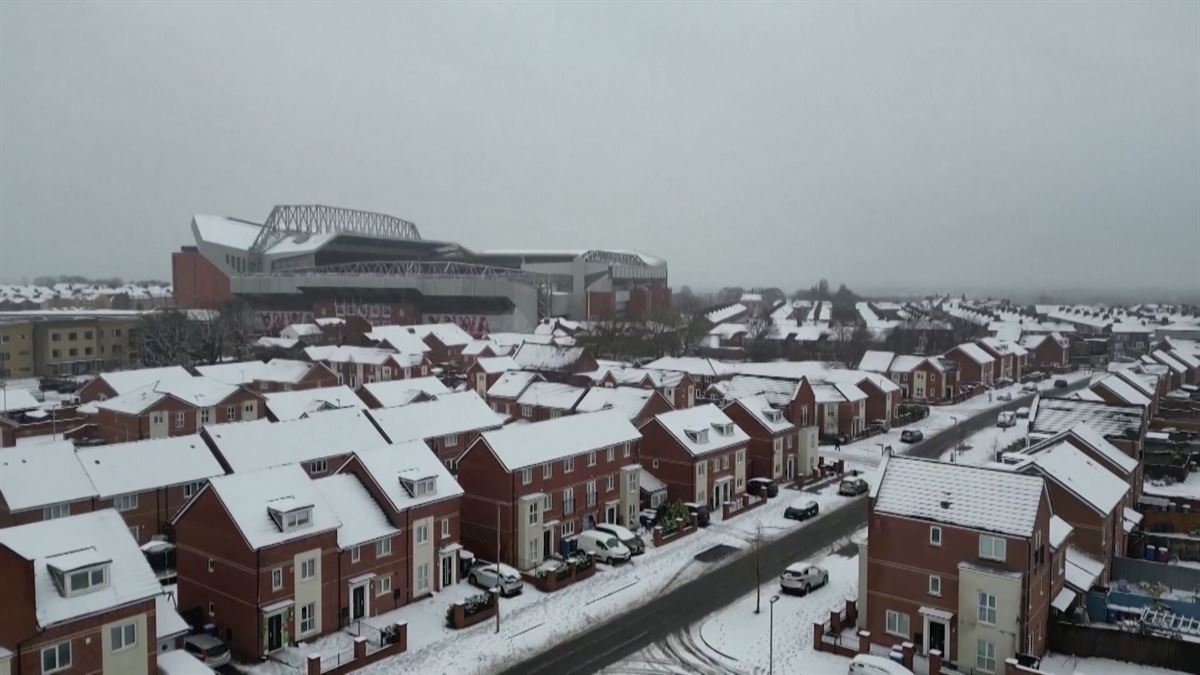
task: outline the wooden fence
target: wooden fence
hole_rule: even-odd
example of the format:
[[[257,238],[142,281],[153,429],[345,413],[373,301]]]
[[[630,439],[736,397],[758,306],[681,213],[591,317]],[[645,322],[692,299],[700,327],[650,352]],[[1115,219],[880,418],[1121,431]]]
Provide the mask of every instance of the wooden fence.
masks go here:
[[[1052,651],[1082,657],[1092,657],[1131,662],[1190,673],[1200,674],[1200,643],[1103,628],[1098,628],[1061,622],[1051,622],[1049,629],[1049,643]]]

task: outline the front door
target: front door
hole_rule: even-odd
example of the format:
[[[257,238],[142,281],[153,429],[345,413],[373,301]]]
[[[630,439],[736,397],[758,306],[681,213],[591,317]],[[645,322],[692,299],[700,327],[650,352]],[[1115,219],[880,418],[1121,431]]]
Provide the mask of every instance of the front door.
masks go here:
[[[940,651],[945,659],[949,660],[949,655],[946,649],[946,625],[942,622],[930,619],[928,622],[926,655],[931,650],[935,649]]]
[[[730,488],[732,481],[724,481],[721,485],[721,503],[729,502],[730,498]]]
[[[788,455],[786,462],[786,480],[791,481],[795,479],[796,467],[796,457],[793,455]]]
[[[267,621],[268,625],[267,636],[267,652],[273,652],[283,647],[282,633],[283,619],[283,613],[277,613],[268,617]]]
[[[918,370],[914,372],[914,399],[919,400],[923,400],[925,397],[926,383],[926,372]]]
[[[366,616],[366,587],[363,583],[351,588],[352,601],[351,604],[351,621],[357,620]]]
[[[710,505],[710,510],[715,511],[713,512],[719,511],[721,505],[720,494],[720,484],[713,485],[712,497]]]
[[[551,527],[543,530],[543,558],[547,558],[551,556],[553,552],[552,547],[552,541],[553,535]]]
[[[441,565],[441,587],[446,588],[454,583],[454,555],[442,556]]]
[[[611,524],[616,523],[616,517],[617,513],[616,506],[617,505],[611,504],[605,506],[605,522]]]

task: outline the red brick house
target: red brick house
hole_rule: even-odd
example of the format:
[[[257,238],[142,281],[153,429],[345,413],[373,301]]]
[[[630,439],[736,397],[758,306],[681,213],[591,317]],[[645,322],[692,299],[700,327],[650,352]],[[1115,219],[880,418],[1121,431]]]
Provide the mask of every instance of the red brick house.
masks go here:
[[[1050,553],[1052,506],[1042,478],[1009,471],[903,457],[885,457],[879,481],[869,494],[868,541],[859,546],[859,628],[870,631],[872,641],[889,647],[902,641],[914,641],[920,654],[936,649],[959,669],[999,673],[1005,661],[1019,653],[1039,655],[1047,649],[1047,631],[1053,575]]]
[[[357,394],[370,409],[396,407],[415,402],[429,400],[451,392],[437,377],[430,376],[385,382],[366,383],[358,388]]]
[[[822,438],[831,438],[837,436],[843,436],[854,439],[865,431],[867,418],[866,413],[867,394],[854,385],[847,383],[818,383],[812,386],[816,402],[819,433]]]
[[[461,365],[464,369],[469,367],[482,358],[488,358],[508,356],[514,351],[515,347],[510,345],[503,346],[487,339],[474,339],[463,348],[461,354]]]
[[[657,415],[640,427],[642,438],[640,460],[643,468],[667,485],[669,500],[707,503],[715,514],[725,503],[739,501],[744,494],[748,476],[747,455],[750,437],[715,405],[707,404]]]
[[[403,563],[391,585],[394,608],[425,597],[459,581],[460,560],[460,514],[462,506],[463,489],[427,445],[419,441],[409,441],[356,453],[339,470],[339,474],[356,477],[382,509],[387,519],[402,535],[395,540],[394,553]],[[358,562],[353,562],[353,554],[343,563],[343,575],[349,583],[362,578],[378,551],[362,550]],[[381,611],[386,611],[383,604],[377,604]],[[343,517],[343,530],[348,521]]]
[[[186,379],[163,380],[112,398],[94,401],[80,409],[88,414],[89,423],[95,425],[95,433],[109,443],[124,442],[194,434],[205,425],[257,419],[265,414],[262,396],[242,386],[230,385],[205,377],[190,377]]]
[[[871,422],[878,421],[883,423],[885,429],[890,429],[894,416],[898,414],[898,409],[902,399],[902,391],[899,386],[887,377],[883,375],[871,373],[863,373],[854,382],[854,386],[866,396],[864,411],[867,421]]]
[[[479,555],[527,570],[560,550],[561,542],[601,522],[614,522],[636,529],[640,492],[637,446],[641,435],[620,412],[610,410],[528,424],[515,425],[482,434],[460,458],[457,477],[465,492],[462,507],[462,543]]]
[[[488,404],[497,412],[514,416],[518,416],[519,412],[517,401],[526,388],[535,382],[546,381],[541,375],[532,371],[515,370],[502,373],[488,389],[486,397]]]
[[[656,415],[674,410],[670,402],[657,390],[637,387],[621,386],[619,387],[591,387],[574,408],[574,413],[588,413],[611,409],[623,413],[636,428]]]
[[[158,637],[156,600],[164,591],[137,545],[129,538],[122,519],[111,509],[43,522],[32,523],[0,530],[0,578],[4,579],[5,600],[0,619],[0,672],[17,674],[52,673],[119,673],[123,675],[157,675]]]
[[[1018,343],[994,337],[978,339],[975,343],[996,360],[994,376],[996,380],[1006,379],[1016,382],[1020,381],[1028,364],[1028,351]]]
[[[1027,335],[1022,338],[1021,344],[1029,353],[1030,366],[1055,371],[1064,371],[1070,368],[1070,344],[1068,339],[1058,333],[1051,333],[1042,335]]]
[[[723,407],[723,412],[749,436],[749,462],[748,477],[774,479],[781,482],[794,480],[798,475],[805,475],[808,464],[807,460],[798,456],[800,443],[797,427],[785,418],[782,411],[772,406],[765,395],[761,395],[737,399]]]
[[[374,326],[364,337],[376,348],[405,354],[422,355],[428,356],[431,362],[442,362],[434,353],[431,347],[413,330],[414,326],[404,325]]]
[[[229,472],[240,473],[293,464],[301,466],[310,476],[319,477],[332,473],[354,452],[388,444],[365,411],[353,408],[321,412],[299,419],[277,422],[265,420],[204,427],[201,437]]]
[[[773,405],[783,410],[786,419],[801,428],[816,427],[818,422],[816,394],[807,377],[791,378],[783,378],[748,375],[736,375],[728,380],[716,383],[708,388],[707,395],[711,398],[726,404],[743,397],[765,394]]]
[[[695,406],[697,392],[695,380],[685,372],[626,367],[601,367],[590,376],[595,385],[606,387],[631,386],[657,390],[670,402],[675,410]]]
[[[353,390],[361,384],[428,376],[432,365],[428,356],[424,353],[404,353],[371,347],[339,346],[328,345],[308,348],[304,349],[304,357],[312,361],[323,363],[339,376],[338,384],[348,384]]]
[[[217,635],[242,659],[259,659],[300,640],[309,640],[336,629],[340,624],[339,617],[338,530],[342,523],[300,466],[288,465],[214,478],[179,513],[173,522],[176,534],[178,585],[178,606],[183,616],[194,615],[194,621],[215,624]]]
[[[429,346],[431,351],[430,358],[434,363],[448,363],[461,366],[463,362],[463,350],[474,341],[474,337],[457,324],[449,322],[438,323],[413,325],[408,327]]]
[[[95,510],[112,508],[120,514],[135,542],[140,545],[147,543],[155,536],[167,534],[167,525],[186,501],[198,493],[208,479],[226,473],[199,434],[77,449],[76,457],[96,491],[93,504]]]
[[[95,487],[79,462],[73,445],[69,440],[46,445],[21,445],[0,450],[0,528],[48,520],[94,511],[93,501],[97,494]]]
[[[975,383],[990,387],[996,378],[996,359],[975,343],[963,343],[949,350],[944,356],[957,364],[960,382],[964,384]]]
[[[928,357],[901,355],[893,360],[888,372],[889,378],[900,386],[905,398],[914,402],[927,403],[939,403],[952,402],[958,390],[959,383],[957,363],[948,359],[945,363],[940,357]]]
[[[337,374],[323,364],[305,361],[274,358],[267,362],[259,361],[231,362],[199,367],[195,368],[199,374],[227,384],[245,386],[253,391],[261,393],[312,389],[334,386],[338,384]]]
[[[424,442],[451,472],[455,471],[459,457],[483,432],[501,427],[509,419],[506,415],[494,412],[475,392],[467,391],[442,395],[431,401],[417,402],[404,406],[371,410],[369,416],[392,444],[415,440]]]
[[[366,409],[367,402],[346,385],[335,385],[330,387],[269,393],[263,394],[268,419],[272,421],[291,421],[322,412],[349,408]],[[409,382],[409,379],[389,382],[385,384]]]
[[[186,380],[194,376],[181,366],[158,367],[100,373],[90,380],[78,391],[80,401],[84,403],[111,398],[138,390],[156,383],[182,379]]]
[[[514,417],[533,422],[556,418],[571,413],[577,404],[587,392],[586,388],[556,382],[534,381],[525,388],[515,402]]]
[[[585,348],[574,346],[562,346],[554,344],[538,344],[527,342],[519,347],[512,357],[521,369],[536,372],[553,381],[568,381],[571,376],[595,371],[598,367],[596,360]]]
[[[505,372],[519,370],[515,361],[510,356],[496,356],[492,357],[480,356],[468,366],[465,373],[468,386],[473,389],[481,396],[486,397],[488,391]]]

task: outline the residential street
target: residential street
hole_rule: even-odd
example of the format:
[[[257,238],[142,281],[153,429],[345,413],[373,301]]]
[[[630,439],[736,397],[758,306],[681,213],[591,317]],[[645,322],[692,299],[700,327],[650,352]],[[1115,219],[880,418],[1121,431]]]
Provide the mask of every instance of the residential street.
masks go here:
[[[615,617],[572,639],[561,643],[503,672],[514,675],[521,673],[593,673],[698,620],[753,590],[756,584],[755,557],[748,551],[729,563],[678,587],[634,611]],[[836,546],[866,524],[865,497],[854,504],[823,515],[815,521],[764,545],[761,551],[761,577],[766,580],[776,576],[791,562],[808,558]],[[998,412],[1030,404],[1033,396],[1023,396],[1001,406],[988,409],[962,421],[959,432],[947,431],[910,446],[897,447],[895,451],[917,457],[935,458],[951,448],[960,438],[995,424]],[[1055,391],[1063,393],[1085,387],[1089,379],[1084,378],[1065,389]]]

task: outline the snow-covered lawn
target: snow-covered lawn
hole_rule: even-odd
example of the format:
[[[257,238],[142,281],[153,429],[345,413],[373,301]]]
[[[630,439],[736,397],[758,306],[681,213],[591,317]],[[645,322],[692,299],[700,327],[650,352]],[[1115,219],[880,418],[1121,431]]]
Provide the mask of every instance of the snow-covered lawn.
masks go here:
[[[1141,665],[1127,662],[1096,658],[1081,658],[1059,654],[1050,653],[1043,658],[1039,669],[1048,675],[1185,675],[1179,671]]]
[[[594,577],[553,593],[543,593],[527,584],[522,595],[500,600],[500,632],[496,634],[494,619],[460,631],[445,627],[446,609],[454,602],[482,591],[464,582],[440,591],[432,597],[365,621],[376,628],[404,621],[408,623],[408,652],[373,664],[357,672],[373,675],[391,674],[401,667],[410,672],[450,673],[477,673],[498,671],[554,644],[578,634],[608,618],[635,609],[680,584],[726,562],[751,545],[760,524],[764,539],[775,539],[787,531],[821,519],[799,522],[783,518],[784,509],[794,500],[818,502],[822,515],[850,503],[852,499],[836,495],[836,481],[815,493],[785,489],[761,508],[723,522],[716,518],[708,528],[657,549],[649,540],[646,553],[614,568],[600,563]],[[292,664],[302,664],[306,654],[317,653],[328,656],[351,649],[353,637],[339,631],[306,645],[285,649],[277,658]],[[693,560],[698,553],[723,543],[739,551],[713,564]],[[256,675],[294,675],[294,671],[284,664],[269,662],[246,669]]]
[[[943,461],[953,461],[959,463],[973,465],[983,465],[996,460],[996,453],[1003,450],[1015,442],[1024,439],[1027,434],[1029,423],[1028,418],[1016,419],[1016,425],[1011,427],[991,426],[966,436],[958,447],[945,452],[939,457]]]
[[[1163,497],[1185,497],[1200,498],[1200,472],[1188,473],[1186,480],[1182,482],[1168,483],[1160,479],[1151,480],[1147,478],[1144,482],[1143,492],[1148,495]]]

